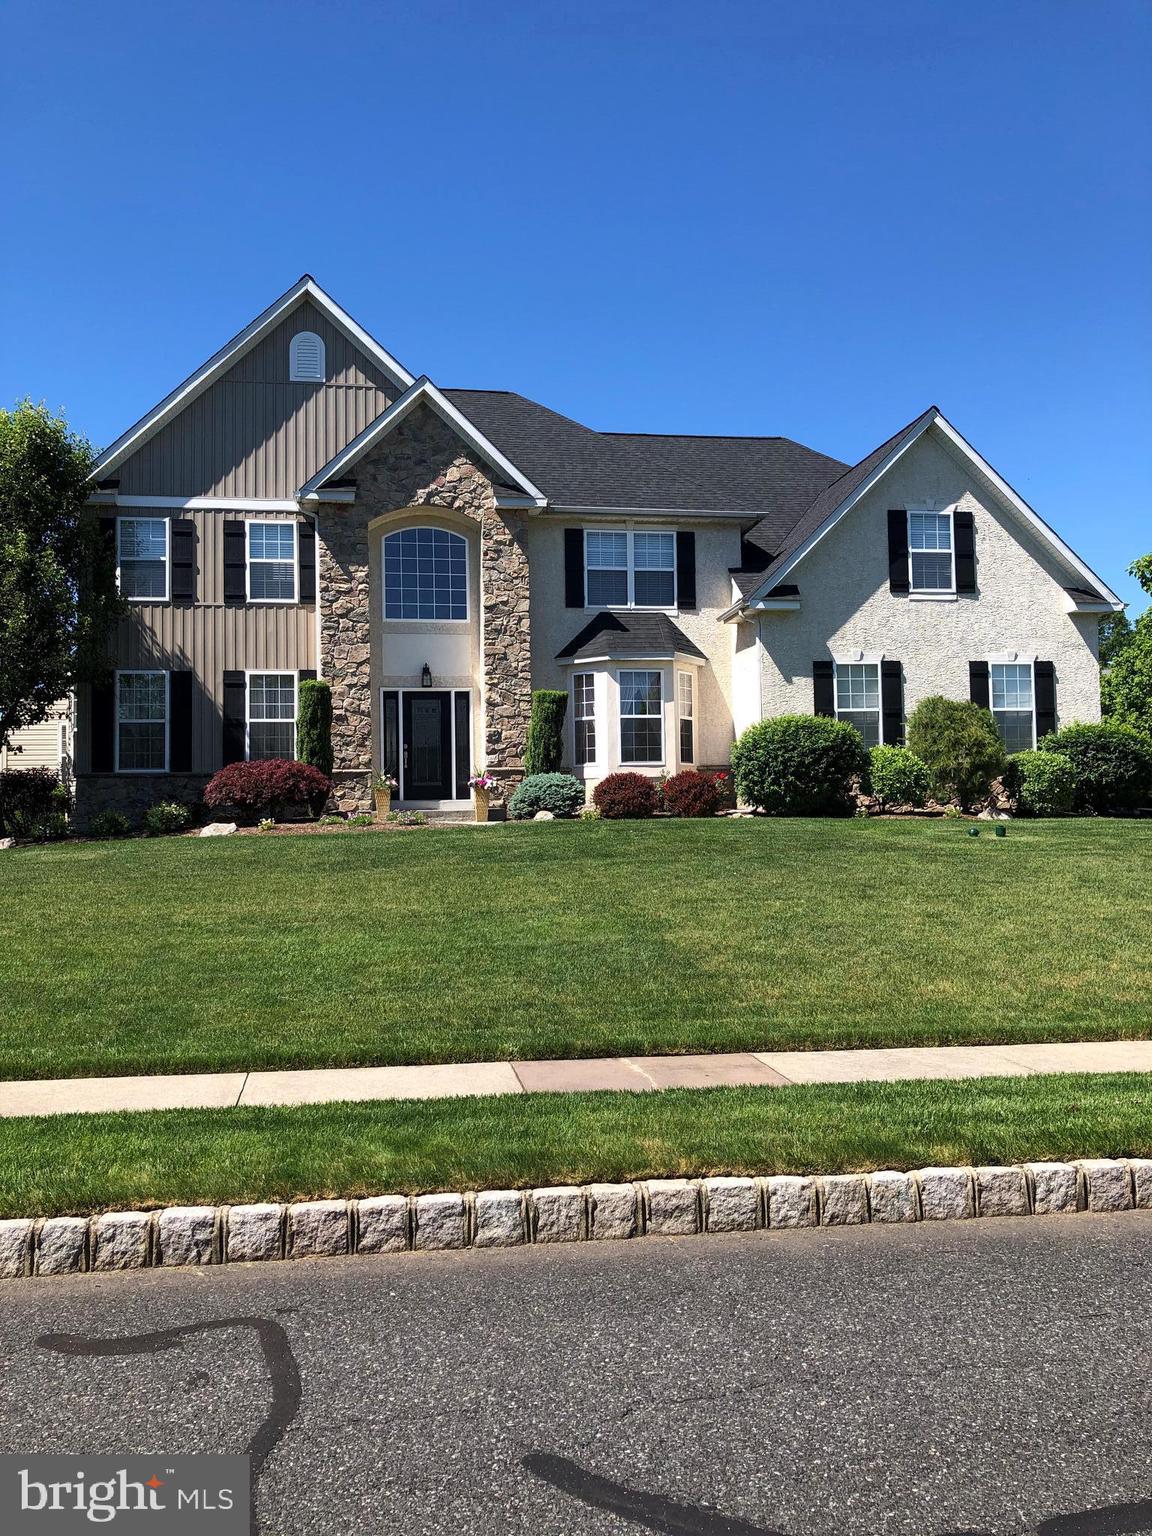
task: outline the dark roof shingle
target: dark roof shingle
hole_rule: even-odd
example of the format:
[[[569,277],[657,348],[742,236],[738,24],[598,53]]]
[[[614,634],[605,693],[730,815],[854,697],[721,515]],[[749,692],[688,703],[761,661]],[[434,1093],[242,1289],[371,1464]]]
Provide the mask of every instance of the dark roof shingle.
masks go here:
[[[632,612],[625,614],[603,611],[594,616],[557,655],[557,659],[577,660],[603,656],[613,659],[670,659],[678,653],[704,658],[702,651],[664,614]]]

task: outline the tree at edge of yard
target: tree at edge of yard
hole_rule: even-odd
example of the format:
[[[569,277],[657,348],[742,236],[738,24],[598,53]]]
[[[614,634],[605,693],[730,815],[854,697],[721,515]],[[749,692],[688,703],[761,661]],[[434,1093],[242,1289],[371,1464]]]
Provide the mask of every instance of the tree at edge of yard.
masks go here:
[[[1101,679],[1101,702],[1104,715],[1134,727],[1152,737],[1152,607],[1148,607],[1131,626],[1119,649],[1114,651]],[[1137,579],[1145,592],[1152,596],[1152,554],[1135,560],[1128,572]]]

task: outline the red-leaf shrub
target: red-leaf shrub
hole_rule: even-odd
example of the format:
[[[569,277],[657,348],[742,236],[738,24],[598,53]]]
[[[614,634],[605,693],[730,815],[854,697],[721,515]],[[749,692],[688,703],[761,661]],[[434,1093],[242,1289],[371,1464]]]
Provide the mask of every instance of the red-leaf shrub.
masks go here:
[[[217,772],[204,790],[204,801],[211,809],[230,808],[247,821],[270,815],[278,820],[287,805],[307,805],[314,814],[318,813],[331,792],[331,780],[315,767],[293,760],[277,758],[257,761],[232,763]]]
[[[612,773],[598,784],[593,794],[593,801],[605,819],[634,819],[651,817],[655,812],[657,801],[657,787],[652,779],[634,772]]]
[[[719,806],[720,794],[714,775],[707,775],[694,770],[685,770],[665,781],[663,796],[665,810],[674,817],[709,817],[715,815]]]

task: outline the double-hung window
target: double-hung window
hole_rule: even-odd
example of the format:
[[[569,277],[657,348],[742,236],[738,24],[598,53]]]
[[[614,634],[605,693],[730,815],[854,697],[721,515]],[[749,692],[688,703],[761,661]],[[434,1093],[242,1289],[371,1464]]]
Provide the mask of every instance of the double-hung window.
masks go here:
[[[953,536],[951,512],[909,511],[908,516],[908,532],[911,591],[950,593],[955,591]]]
[[[990,692],[992,712],[1006,750],[1010,753],[1032,749],[1035,744],[1035,730],[1033,669],[1031,663],[990,663]]]
[[[577,767],[596,762],[595,691],[595,676],[591,673],[576,673],[573,679],[574,762]]]
[[[248,550],[248,591],[249,601],[295,603],[297,596],[296,523],[282,520],[265,522],[251,521],[247,522]]]
[[[294,759],[296,747],[296,675],[290,673],[250,673],[248,683],[248,759],[255,760],[278,758]]]
[[[118,772],[163,772],[167,770],[168,747],[168,672],[125,670],[116,673],[116,768]]]
[[[635,607],[648,608],[672,608],[676,602],[676,540],[673,532],[635,531],[611,531],[598,529],[585,532],[586,605],[590,607],[607,608]]]
[[[875,662],[849,663],[836,662],[835,667],[835,691],[836,717],[856,726],[869,749],[881,743],[881,723],[879,665]]]
[[[662,673],[658,670],[622,670],[619,674],[619,698],[621,762],[625,764],[657,764],[663,762],[663,706]]]
[[[117,521],[117,557],[119,589],[124,598],[139,601],[167,601],[169,594],[169,527],[167,518],[137,517],[119,517]]]
[[[679,756],[682,763],[690,764],[694,762],[694,678],[691,671],[683,670],[677,672],[677,696],[679,719]]]

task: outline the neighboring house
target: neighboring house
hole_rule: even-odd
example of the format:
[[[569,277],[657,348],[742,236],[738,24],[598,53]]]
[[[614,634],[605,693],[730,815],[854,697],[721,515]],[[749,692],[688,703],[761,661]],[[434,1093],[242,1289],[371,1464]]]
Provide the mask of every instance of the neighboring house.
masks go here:
[[[369,805],[373,769],[396,774],[402,803],[445,807],[466,800],[468,773],[482,766],[504,783],[518,778],[534,687],[568,690],[567,767],[588,782],[624,767],[651,774],[727,764],[733,737],[755,720],[784,712],[837,714],[856,723],[868,742],[899,742],[907,712],[927,693],[988,703],[1011,749],[1028,745],[1057,723],[1098,718],[1097,619],[1122,603],[932,407],[854,468],[784,438],[668,436],[597,432],[514,393],[440,388],[406,370],[306,276],[99,457],[92,498],[117,551],[120,582],[131,609],[117,629],[112,682],[80,694],[76,755],[79,818],[108,803],[137,811],[158,797],[196,798],[212,772],[231,760],[293,754],[299,679],[319,675],[333,685],[336,798],[346,807]]]
[[[72,744],[72,709],[69,701],[61,701],[52,710],[46,720],[13,733],[6,747],[0,747],[0,771],[46,768],[59,775],[65,784],[70,781]]]

